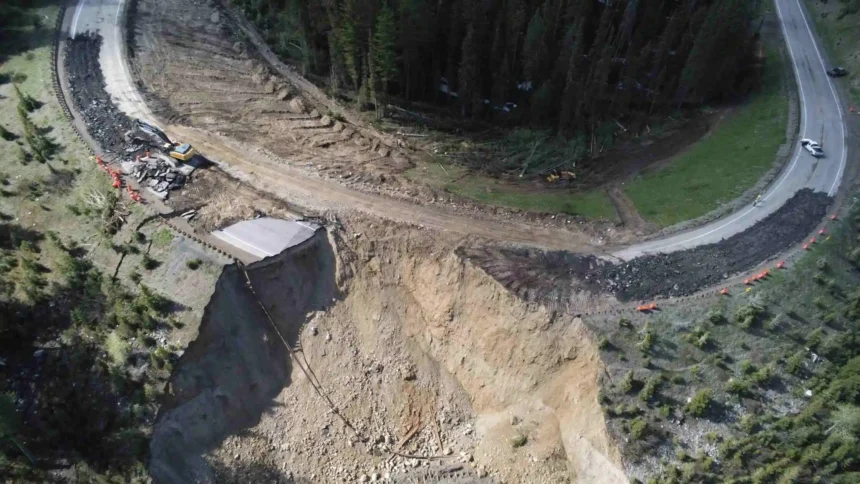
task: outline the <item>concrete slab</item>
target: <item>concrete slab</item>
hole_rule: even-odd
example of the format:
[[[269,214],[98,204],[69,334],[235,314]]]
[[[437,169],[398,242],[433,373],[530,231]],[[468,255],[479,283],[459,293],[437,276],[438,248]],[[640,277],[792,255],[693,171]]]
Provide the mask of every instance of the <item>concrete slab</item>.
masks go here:
[[[242,250],[262,258],[274,256],[311,238],[321,226],[312,222],[295,220],[285,220],[266,217],[262,217],[257,219],[242,221],[223,229],[212,232],[213,236]]]

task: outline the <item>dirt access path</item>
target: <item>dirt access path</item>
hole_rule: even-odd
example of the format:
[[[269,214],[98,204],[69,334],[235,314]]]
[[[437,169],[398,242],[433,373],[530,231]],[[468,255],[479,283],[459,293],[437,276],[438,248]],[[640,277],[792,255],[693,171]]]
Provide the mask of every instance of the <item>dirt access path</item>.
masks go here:
[[[248,45],[247,36],[236,32],[237,26],[212,2],[161,2],[138,0],[129,25],[130,64],[149,107],[159,119],[168,121],[165,130],[174,138],[197,145],[204,154],[233,168],[231,174],[294,204],[313,210],[359,210],[407,223],[495,240],[556,249],[598,252],[604,244],[628,242],[633,237],[609,223],[593,224],[571,218],[519,213],[496,208],[469,206],[451,196],[415,187],[397,173],[408,167],[410,162],[360,127],[336,120],[342,115],[331,112],[327,102],[298,80],[277,75]]]

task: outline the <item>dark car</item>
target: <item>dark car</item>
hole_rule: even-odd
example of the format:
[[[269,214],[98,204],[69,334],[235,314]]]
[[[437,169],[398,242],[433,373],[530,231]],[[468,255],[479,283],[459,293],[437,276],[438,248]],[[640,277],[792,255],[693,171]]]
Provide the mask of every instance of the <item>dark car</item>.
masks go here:
[[[825,72],[829,75],[827,76],[834,77],[841,77],[846,75],[849,73],[843,68],[839,67],[835,67]]]

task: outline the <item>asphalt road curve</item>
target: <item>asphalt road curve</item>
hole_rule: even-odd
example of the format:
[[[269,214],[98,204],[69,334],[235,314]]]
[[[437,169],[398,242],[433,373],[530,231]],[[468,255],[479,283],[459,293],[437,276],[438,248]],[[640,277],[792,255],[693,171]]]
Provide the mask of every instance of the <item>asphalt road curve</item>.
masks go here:
[[[809,16],[799,0],[776,0],[777,12],[780,19],[795,73],[801,105],[800,138],[810,138],[822,142],[825,153],[823,158],[814,158],[798,145],[791,160],[781,174],[762,196],[762,201],[758,206],[748,205],[726,217],[698,228],[669,237],[627,247],[614,253],[615,257],[625,260],[648,254],[673,252],[719,241],[747,229],[777,210],[801,188],[810,188],[833,196],[837,191],[844,172],[847,156],[847,150],[841,102],[832,81],[824,72],[831,67],[825,60],[811,28]]]
[[[674,252],[716,242],[745,230],[775,211],[803,187],[835,195],[845,169],[847,153],[842,107],[834,85],[825,72],[830,66],[825,62],[809,23],[809,17],[799,0],[776,0],[777,10],[794,68],[801,101],[801,137],[819,140],[824,132],[823,145],[826,155],[818,159],[811,157],[798,145],[790,162],[777,179],[766,191],[759,206],[746,206],[726,217],[701,227],[666,238],[629,246],[611,254],[615,257],[626,260],[647,254]],[[128,0],[78,0],[77,7],[68,9],[64,24],[65,31],[71,36],[87,31],[98,31],[104,39],[100,60],[108,91],[118,108],[130,116],[159,124],[136,88],[127,63],[123,39],[124,15]],[[434,228],[461,231],[481,236],[505,235],[508,242],[554,249],[581,250],[588,246],[598,250],[600,244],[589,243],[580,236],[544,228],[517,228],[506,222],[461,221],[459,217],[433,213],[430,207],[413,207],[408,210],[398,210],[393,206],[402,203],[390,199],[387,213],[403,212],[406,220]],[[316,191],[316,197],[339,199],[348,198],[343,187],[331,187],[331,193]],[[372,196],[354,193],[353,206],[379,207],[378,200],[357,200]],[[247,165],[246,160],[222,159],[222,163],[236,161],[240,167]],[[201,145],[204,154],[208,149]]]

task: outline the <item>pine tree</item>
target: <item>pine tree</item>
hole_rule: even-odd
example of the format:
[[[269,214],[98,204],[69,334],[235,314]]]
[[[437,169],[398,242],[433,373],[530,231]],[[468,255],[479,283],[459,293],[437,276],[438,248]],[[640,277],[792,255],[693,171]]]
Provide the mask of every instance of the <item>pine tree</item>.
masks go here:
[[[336,32],[336,37],[338,45],[338,51],[342,56],[346,72],[351,82],[356,89],[358,87],[360,78],[359,66],[361,65],[361,60],[359,56],[358,35],[356,23],[356,17],[355,0],[346,0],[342,6],[339,21],[340,25]]]
[[[524,42],[523,53],[523,72],[525,80],[537,84],[542,80],[541,73],[544,58],[546,54],[546,46],[544,40],[546,33],[546,27],[541,10],[537,9],[529,23]]]
[[[376,24],[371,43],[372,47],[372,68],[375,78],[381,83],[382,87],[380,92],[384,97],[387,92],[389,82],[397,76],[398,72],[395,48],[396,42],[396,31],[394,15],[392,10],[386,2],[378,14]]]
[[[472,25],[469,29],[462,45],[462,53],[460,65],[458,72],[458,93],[461,104],[461,112],[463,116],[467,116],[471,111],[470,109],[474,103],[475,99],[478,94],[478,70],[477,41],[474,27]]]

